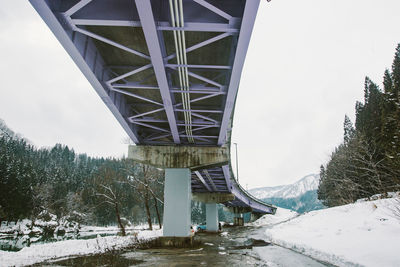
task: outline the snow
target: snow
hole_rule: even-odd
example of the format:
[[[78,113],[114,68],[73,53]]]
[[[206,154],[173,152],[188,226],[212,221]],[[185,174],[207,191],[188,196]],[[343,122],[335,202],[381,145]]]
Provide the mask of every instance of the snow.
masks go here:
[[[321,267],[326,265],[321,264],[310,258],[278,246],[267,246],[263,247],[253,247],[253,251],[257,253],[263,261],[265,261],[267,266],[271,267],[275,267],[290,266],[288,267],[297,266],[314,266]]]
[[[82,255],[102,253],[115,249],[122,249],[133,245],[139,241],[147,240],[158,237],[162,235],[162,230],[154,230],[152,231],[139,231],[137,236],[133,235],[123,237],[117,236],[98,237],[94,239],[84,240],[69,240],[52,243],[33,245],[29,247],[26,247],[17,252],[0,251],[0,266],[20,266],[29,265],[45,261],[46,260],[55,259],[64,257]]]
[[[340,266],[399,266],[400,262],[400,218],[399,214],[395,215],[395,207],[400,205],[399,197],[369,201],[360,201],[356,203],[322,210],[313,211],[300,216],[294,217],[286,222],[267,227],[264,238],[267,241],[293,250],[325,262]],[[270,225],[274,222],[265,216],[259,220],[258,225]],[[281,216],[281,209],[277,209],[277,215]],[[259,251],[260,255],[267,258],[268,256]]]
[[[23,235],[29,235],[31,232],[39,234],[42,233],[44,228],[51,228],[55,229],[54,232],[56,234],[58,229],[64,229],[68,233],[75,233],[79,231],[80,237],[90,236],[96,234],[104,235],[105,234],[109,235],[114,234],[116,235],[120,230],[118,226],[107,226],[103,227],[93,226],[80,226],[78,230],[78,224],[73,224],[73,227],[65,226],[66,224],[60,225],[55,221],[48,221],[36,220],[34,225],[31,230],[32,221],[27,219],[23,219],[15,223],[9,223],[8,227],[4,222],[0,228],[0,237],[14,235],[18,234]],[[129,226],[125,227],[126,233],[147,229],[147,224],[140,224],[142,225]]]
[[[107,226],[103,227],[93,226],[82,226],[79,232],[81,236],[86,236],[96,234],[116,234],[120,232],[120,228],[117,226]],[[128,233],[136,231],[144,230],[148,228],[148,224],[140,224],[142,225],[129,226],[125,227],[125,229],[126,233]]]
[[[260,199],[269,198],[294,198],[299,196],[311,190],[317,190],[319,183],[319,174],[311,174],[304,177],[298,181],[292,184],[272,187],[267,187],[252,189],[250,191],[251,194]]]
[[[278,208],[275,215],[272,215],[268,214],[263,216],[257,220],[251,223],[246,224],[246,225],[251,226],[272,226],[289,220],[300,215],[296,212],[288,209],[280,208]]]

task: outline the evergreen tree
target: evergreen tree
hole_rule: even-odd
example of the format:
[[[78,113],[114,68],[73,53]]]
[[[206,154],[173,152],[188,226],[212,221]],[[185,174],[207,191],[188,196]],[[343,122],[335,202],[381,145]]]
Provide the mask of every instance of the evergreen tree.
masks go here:
[[[392,66],[392,74],[393,86],[393,90],[394,96],[397,101],[397,103],[399,103],[400,81],[400,43],[399,43],[396,49],[395,55]]]
[[[353,124],[347,115],[345,115],[344,124],[344,144],[346,145],[353,139],[355,134],[355,130],[353,126]]]
[[[340,205],[352,202],[360,198],[369,197],[375,194],[400,190],[400,104],[399,100],[400,70],[400,43],[396,50],[391,73],[386,69],[383,79],[383,92],[367,76],[364,85],[364,103],[356,101],[356,119],[354,128],[349,118],[345,115],[344,128],[344,142],[336,148],[326,166],[321,166],[321,179],[318,191],[318,197],[325,205],[330,206]]]
[[[131,162],[125,159],[109,159],[89,157],[85,154],[77,154],[67,146],[58,144],[49,149],[37,149],[23,138],[8,128],[2,120],[0,120],[0,220],[13,221],[24,218],[31,218],[33,222],[39,214],[44,211],[56,214],[59,219],[64,216],[70,216],[75,212],[85,214],[85,223],[106,225],[116,223],[115,209],[106,209],[100,204],[104,201],[96,195],[94,188],[105,181],[105,168],[109,174],[107,178],[118,194],[118,210],[122,223],[124,215],[130,220],[141,222],[148,219],[161,221],[162,211],[162,194],[163,190],[162,173],[154,168],[149,168],[147,183],[149,187],[147,216],[140,197],[140,192],[133,187],[124,185],[130,171],[138,170],[140,165]],[[144,181],[143,173],[138,172],[138,179]]]

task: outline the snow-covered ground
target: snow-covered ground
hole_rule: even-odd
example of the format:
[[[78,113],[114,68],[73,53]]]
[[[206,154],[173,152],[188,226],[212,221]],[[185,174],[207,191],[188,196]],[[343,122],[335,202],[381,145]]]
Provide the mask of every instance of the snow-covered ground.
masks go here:
[[[39,235],[43,233],[43,228],[52,229],[57,234],[57,229],[63,229],[67,233],[79,233],[81,236],[97,234],[117,234],[120,230],[117,225],[100,227],[98,226],[89,226],[83,225],[81,226],[76,223],[73,223],[69,225],[64,224],[57,221],[55,217],[49,221],[36,220],[32,228],[32,221],[28,219],[19,220],[18,222],[12,222],[7,225],[6,222],[2,222],[0,229],[0,237],[17,235],[28,235],[32,233]],[[147,229],[148,225],[146,224],[142,224],[138,225],[130,226],[125,226],[126,232],[129,232]],[[155,224],[154,227],[158,227]]]
[[[251,226],[272,226],[289,220],[300,215],[296,212],[288,209],[281,208],[278,208],[275,215],[265,215],[263,216],[257,220],[251,223],[246,224],[246,225]]]
[[[102,236],[106,236],[117,235],[120,230],[117,225],[104,227],[80,225],[76,223],[59,223],[56,219],[47,221],[36,220],[33,227],[32,225],[32,221],[28,219],[24,219],[17,222],[11,222],[7,224],[7,222],[3,222],[0,228],[0,250],[13,251],[17,251],[25,247],[35,244],[41,244],[73,239],[92,239],[99,235]],[[145,230],[148,228],[147,224],[140,224],[142,225],[126,226],[125,230],[128,235],[138,231]]]
[[[120,233],[120,228],[117,226],[108,226],[104,227],[92,226],[82,226],[79,232],[81,236],[83,236],[92,235],[93,233],[102,235],[103,234],[114,234],[116,235],[119,231]],[[142,224],[140,225],[131,226],[127,226],[126,225],[125,230],[127,234],[133,232],[149,229],[147,224]],[[158,225],[153,225],[153,228],[158,228]]]
[[[29,247],[26,247],[17,252],[0,251],[0,266],[18,266],[29,265],[48,260],[70,256],[103,253],[115,249],[120,249],[131,246],[140,241],[148,240],[162,235],[162,230],[158,230],[148,231],[144,230],[138,232],[137,236],[130,235],[124,237],[116,236],[98,237],[94,239],[84,240],[69,240],[52,243],[33,245]]]
[[[313,211],[294,218],[286,222],[280,223],[266,229],[264,238],[273,243],[299,252],[319,260],[341,266],[400,266],[400,214],[395,215],[396,206],[400,209],[399,195],[397,198],[383,199],[371,201],[360,201],[356,203],[322,210]],[[256,224],[261,225],[270,225],[272,218],[265,216]],[[278,217],[282,217],[288,211],[278,208],[277,213]]]

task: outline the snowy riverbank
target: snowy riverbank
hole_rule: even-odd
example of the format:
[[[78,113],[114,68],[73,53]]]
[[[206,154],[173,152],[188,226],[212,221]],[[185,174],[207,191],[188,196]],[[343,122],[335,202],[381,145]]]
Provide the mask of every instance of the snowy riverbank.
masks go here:
[[[356,203],[322,210],[313,211],[267,229],[265,233],[267,240],[278,245],[294,250],[319,260],[331,263],[340,266],[399,266],[400,260],[400,244],[399,240],[400,234],[400,214],[395,215],[394,210],[400,206],[399,196],[398,198],[382,199],[371,201],[360,201]],[[280,209],[276,210],[278,215]],[[260,220],[266,220],[264,217]]]
[[[54,214],[51,220],[36,220],[33,222],[27,218],[16,222],[3,222],[0,228],[0,250],[11,251],[18,251],[25,247],[29,247],[30,245],[56,242],[74,239],[92,239],[97,237],[98,235],[105,236],[117,235],[120,230],[118,226],[108,226],[104,227],[94,226],[86,226],[70,220],[58,220]],[[125,226],[125,230],[127,234],[147,229],[147,225],[135,225]]]
[[[278,208],[275,215],[265,215],[263,216],[259,219],[251,223],[246,224],[246,225],[251,226],[272,226],[288,221],[300,215],[296,212],[288,209],[281,208]]]
[[[0,251],[0,266],[20,266],[29,265],[53,259],[79,255],[83,255],[103,253],[112,250],[130,247],[138,243],[138,241],[143,241],[158,237],[162,234],[162,230],[157,230],[149,231],[147,230],[137,231],[137,236],[131,235],[123,237],[117,236],[98,237],[94,239],[84,240],[69,240],[45,244],[32,245],[32,246],[23,248],[21,251],[15,252]]]

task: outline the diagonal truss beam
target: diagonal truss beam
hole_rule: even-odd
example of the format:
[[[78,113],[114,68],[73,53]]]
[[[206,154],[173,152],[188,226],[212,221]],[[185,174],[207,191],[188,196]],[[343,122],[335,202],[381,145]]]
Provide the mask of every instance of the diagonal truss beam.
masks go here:
[[[201,118],[205,120],[207,120],[215,123],[216,124],[219,122],[206,116],[204,116],[194,112],[192,112],[192,115],[196,117]]]
[[[211,4],[204,0],[194,0],[194,2],[199,3],[197,4],[201,5],[206,8],[215,13],[228,20],[229,22],[232,18],[232,16],[231,16],[225,12]]]
[[[161,106],[163,106],[164,105],[160,103],[155,101],[139,95],[133,93],[118,89],[114,88],[111,87],[110,90],[133,97],[151,103]]]
[[[157,90],[159,90],[159,88],[158,86],[144,85],[140,83],[134,82],[126,82],[128,83],[120,84],[119,83],[111,85],[115,88],[139,89]]]
[[[73,30],[81,33],[88,36],[93,38],[111,45],[141,57],[148,59],[150,59],[150,57],[142,53],[135,50],[122,45],[116,42],[106,38],[99,35],[83,29],[78,27],[74,27]]]
[[[218,140],[218,145],[223,145],[226,141],[227,130],[230,123],[232,112],[234,107],[235,101],[237,94],[241,75],[252,31],[254,25],[257,12],[260,0],[247,0],[245,6],[241,28],[236,51],[230,80],[228,90],[223,117]]]
[[[82,8],[86,5],[90,3],[93,0],[81,0],[64,13],[65,16],[71,16]]]
[[[144,140],[148,141],[159,140],[157,139],[165,138],[171,136],[170,132],[169,134],[164,134],[151,137],[150,137]]]
[[[154,129],[158,131],[165,132],[169,133],[170,131],[167,130],[162,128],[151,125],[146,123],[134,121],[135,120],[131,120],[131,123],[139,125],[150,128]]]
[[[194,171],[194,172],[197,177],[208,191],[212,191],[209,185],[208,185],[199,171]]]
[[[214,183],[212,179],[207,170],[203,170],[203,172],[211,185],[211,186],[214,191],[218,191],[217,188]]]
[[[219,93],[214,93],[204,96],[200,97],[190,100],[190,103],[198,102],[199,101],[210,98],[221,95],[223,95],[226,93],[224,92],[217,92]]]
[[[229,33],[223,33],[221,34],[216,36],[201,42],[186,49],[186,53],[188,53],[202,47],[217,41],[222,39],[233,34]],[[164,59],[167,61],[172,59],[176,57],[177,56],[176,53],[175,53],[168,56]]]
[[[169,123],[172,135],[175,143],[180,144],[180,138],[178,132],[175,115],[173,109],[171,96],[169,90],[169,85],[167,79],[165,68],[158,36],[156,28],[151,4],[149,0],[135,0],[136,5],[139,15],[145,37],[150,55],[156,77],[159,86],[165,109]]]
[[[110,85],[115,82],[125,78],[128,77],[152,67],[152,64],[147,64],[147,65],[137,68],[131,71],[116,77],[106,82]]]
[[[205,82],[209,84],[211,84],[217,87],[221,88],[224,86],[212,80],[197,74],[192,72],[188,71],[188,75],[192,77]],[[177,67],[173,66],[169,65],[171,64],[167,64],[165,65],[174,70],[177,70]]]
[[[160,112],[166,110],[163,108],[158,108],[160,109],[153,110],[146,112],[142,113],[129,117],[129,119],[133,119],[141,117],[155,113]]]
[[[200,97],[193,99],[192,99],[188,102],[192,103],[196,102],[210,98],[225,94],[225,92],[220,92],[216,93],[212,93],[205,96]],[[179,103],[174,105],[174,108],[177,108],[183,106],[183,103]]]
[[[213,144],[213,141],[211,140],[209,140],[205,138],[197,137],[193,137],[194,139],[202,141],[208,144]]]
[[[201,80],[207,83],[211,84],[220,88],[221,88],[224,86],[210,79],[204,77],[195,73],[188,71],[188,75],[199,80]]]

